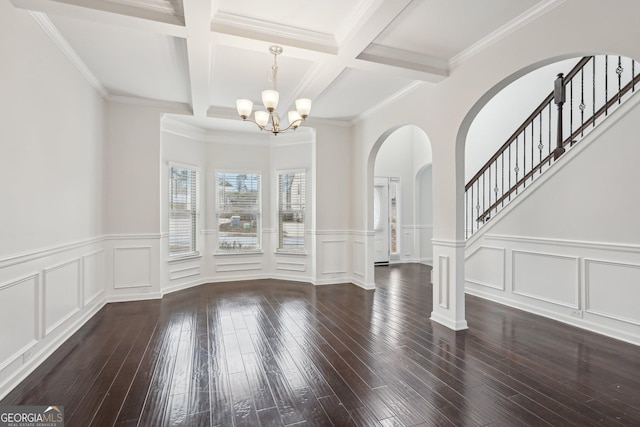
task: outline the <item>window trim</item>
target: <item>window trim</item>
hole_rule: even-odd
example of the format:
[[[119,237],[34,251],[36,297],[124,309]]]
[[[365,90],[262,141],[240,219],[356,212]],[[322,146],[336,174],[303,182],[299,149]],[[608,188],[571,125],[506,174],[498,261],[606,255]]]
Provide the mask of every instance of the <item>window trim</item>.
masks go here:
[[[167,172],[168,174],[168,199],[167,208],[168,230],[167,235],[169,242],[167,247],[169,262],[174,262],[201,257],[200,249],[201,239],[197,237],[201,232],[200,216],[202,203],[201,200],[201,179],[202,175],[200,166],[185,163],[173,162],[168,162]],[[192,237],[195,242],[193,251],[181,253],[173,254],[170,251],[171,227],[171,192],[172,174],[171,170],[175,168],[193,170],[196,175],[195,183],[196,187],[195,192],[196,199],[195,220],[195,230]]]

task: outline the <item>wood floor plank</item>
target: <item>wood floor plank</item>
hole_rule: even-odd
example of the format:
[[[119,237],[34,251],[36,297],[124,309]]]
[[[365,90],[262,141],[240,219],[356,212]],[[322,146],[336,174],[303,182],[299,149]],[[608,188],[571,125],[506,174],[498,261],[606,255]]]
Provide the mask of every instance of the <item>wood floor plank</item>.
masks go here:
[[[472,296],[466,296],[467,331],[453,332],[430,320],[432,293],[427,266],[416,264],[376,267],[376,291],[367,291],[349,284],[316,287],[306,284],[270,279],[204,285],[167,295],[161,300],[108,304],[1,401],[0,405],[63,403],[68,426],[191,426],[474,426],[640,426],[640,348]]]

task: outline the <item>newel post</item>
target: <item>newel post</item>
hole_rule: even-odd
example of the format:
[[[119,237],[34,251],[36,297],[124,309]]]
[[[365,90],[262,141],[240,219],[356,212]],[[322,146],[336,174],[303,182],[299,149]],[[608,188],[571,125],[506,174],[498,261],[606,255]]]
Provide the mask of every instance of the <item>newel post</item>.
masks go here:
[[[563,73],[559,73],[554,83],[554,102],[557,106],[558,113],[557,116],[557,145],[554,151],[554,160],[557,160],[565,151],[563,144],[563,105],[565,102],[565,89]]]

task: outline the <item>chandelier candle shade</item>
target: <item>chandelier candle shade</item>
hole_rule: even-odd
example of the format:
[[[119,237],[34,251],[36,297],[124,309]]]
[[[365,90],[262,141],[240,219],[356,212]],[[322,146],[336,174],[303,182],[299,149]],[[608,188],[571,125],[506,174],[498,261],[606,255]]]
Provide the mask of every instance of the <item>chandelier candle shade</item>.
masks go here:
[[[295,101],[296,111],[289,111],[288,116],[289,126],[285,128],[281,128],[280,123],[280,119],[276,110],[279,100],[279,94],[277,90],[277,75],[278,69],[277,60],[277,56],[283,52],[282,47],[274,45],[269,48],[270,53],[274,56],[274,62],[272,66],[272,75],[273,89],[264,90],[262,93],[262,101],[264,106],[267,111],[256,111],[254,115],[255,120],[250,119],[253,106],[253,102],[248,99],[239,99],[236,101],[238,113],[243,120],[253,122],[262,130],[270,132],[276,135],[291,130],[295,130],[308,117],[311,107],[311,100],[304,98]]]

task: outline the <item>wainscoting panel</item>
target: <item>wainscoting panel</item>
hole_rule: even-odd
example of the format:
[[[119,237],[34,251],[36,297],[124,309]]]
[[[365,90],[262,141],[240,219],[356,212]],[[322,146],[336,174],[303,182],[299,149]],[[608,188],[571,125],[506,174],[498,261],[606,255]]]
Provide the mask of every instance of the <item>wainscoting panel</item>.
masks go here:
[[[175,280],[186,279],[184,278],[199,276],[201,273],[201,268],[199,264],[198,265],[188,266],[174,266],[170,271],[170,280]]]
[[[513,277],[512,281],[513,293],[551,303],[579,310],[579,258],[575,257],[517,250],[513,250],[512,265]]]
[[[505,291],[505,249],[497,247],[479,246],[473,252],[466,256],[465,271],[466,281],[473,284]]]
[[[403,233],[401,241],[399,242],[401,246],[404,259],[411,259],[415,258],[414,237],[414,233],[415,231],[413,227],[409,228],[410,227],[403,227]]]
[[[0,371],[36,344],[39,338],[39,274],[34,274],[27,277],[21,278],[6,284],[0,284],[0,335],[2,339],[0,347]]]
[[[114,289],[121,289],[143,287],[151,287],[151,246],[140,246],[138,247],[114,247]]]
[[[346,274],[348,271],[348,263],[347,240],[326,240],[322,242],[322,268],[321,270],[322,274]]]
[[[104,293],[105,285],[104,249],[99,250],[88,254],[82,257],[83,285],[83,306],[91,303],[98,297]]]
[[[365,241],[361,240],[354,240],[352,248],[353,270],[353,274],[360,278],[364,278],[365,273],[362,267],[365,262]]]
[[[216,263],[216,272],[234,272],[253,271],[262,269],[262,261],[260,260],[250,261],[229,261]]]
[[[276,270],[283,271],[291,271],[302,272],[306,271],[306,262],[282,261],[278,260],[276,263]]]
[[[52,332],[52,331],[74,315],[81,307],[82,296],[81,275],[81,259],[79,258],[43,270],[43,303],[44,311],[43,328],[46,336]]]
[[[585,308],[587,312],[597,315],[606,317],[624,322],[640,325],[640,265],[592,259],[585,259],[585,273],[586,297]]]
[[[449,257],[448,256],[438,256],[438,264],[439,268],[438,272],[439,276],[439,305],[443,308],[448,309],[449,307],[450,282]]]

